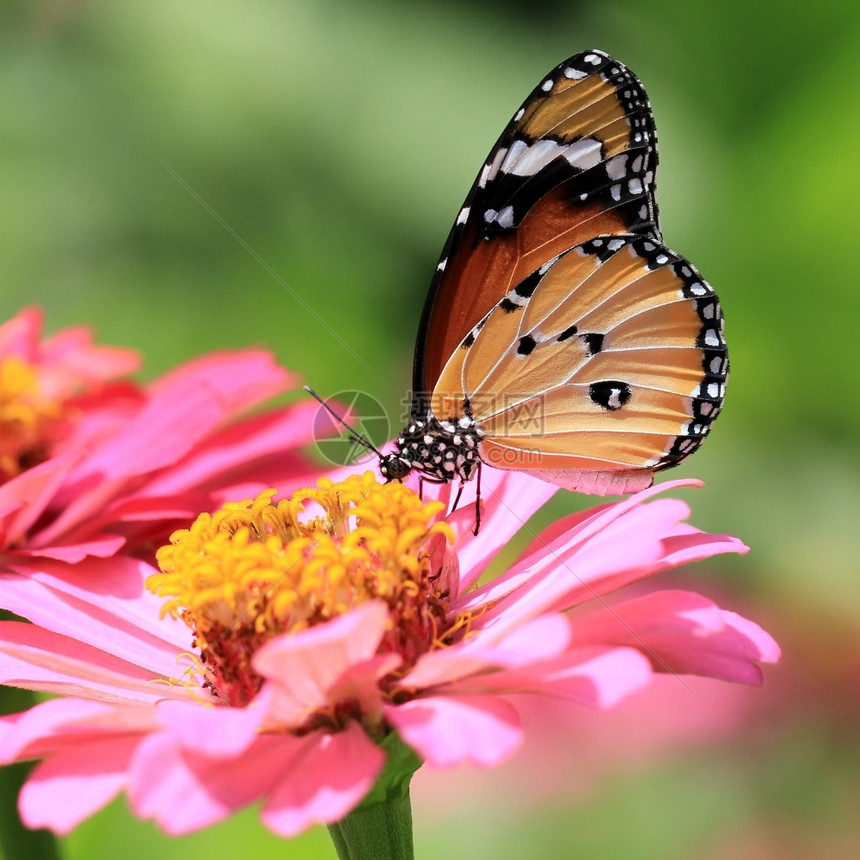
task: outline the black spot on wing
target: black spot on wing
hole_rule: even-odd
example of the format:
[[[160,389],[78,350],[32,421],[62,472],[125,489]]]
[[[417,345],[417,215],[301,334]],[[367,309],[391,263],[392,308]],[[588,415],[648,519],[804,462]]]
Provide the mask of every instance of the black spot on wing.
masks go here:
[[[537,342],[531,335],[525,335],[520,340],[517,349],[517,354],[524,356],[529,355],[534,349]]]
[[[630,387],[627,383],[615,380],[608,380],[596,383],[592,383],[589,387],[589,396],[592,401],[603,408],[612,411],[618,410],[628,403],[632,394]]]
[[[513,292],[518,296],[524,299],[530,299],[544,276],[545,273],[540,270],[537,270],[526,277],[514,288]]]
[[[584,333],[580,336],[584,343],[590,356],[592,356],[598,353],[602,350],[605,336],[600,333],[592,333]]]

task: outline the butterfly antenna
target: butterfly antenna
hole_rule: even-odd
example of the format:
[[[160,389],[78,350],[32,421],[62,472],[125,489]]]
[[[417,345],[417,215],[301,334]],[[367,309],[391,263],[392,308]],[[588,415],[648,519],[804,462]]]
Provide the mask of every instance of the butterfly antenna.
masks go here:
[[[310,394],[335,420],[347,430],[350,439],[374,453],[380,458],[384,456],[371,442],[356,431],[339,415],[325,402],[323,398],[307,385],[303,389]]]

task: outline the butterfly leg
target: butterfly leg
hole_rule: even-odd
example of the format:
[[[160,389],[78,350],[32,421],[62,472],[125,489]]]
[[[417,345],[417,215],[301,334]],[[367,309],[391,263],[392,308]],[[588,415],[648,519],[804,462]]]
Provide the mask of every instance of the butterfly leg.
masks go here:
[[[477,473],[476,478],[476,505],[475,524],[472,535],[477,536],[480,528],[481,516],[481,479],[483,462],[478,459],[476,469]]]
[[[423,502],[423,487],[425,483],[434,484],[443,484],[447,482],[442,480],[436,480],[419,474],[419,497]]]

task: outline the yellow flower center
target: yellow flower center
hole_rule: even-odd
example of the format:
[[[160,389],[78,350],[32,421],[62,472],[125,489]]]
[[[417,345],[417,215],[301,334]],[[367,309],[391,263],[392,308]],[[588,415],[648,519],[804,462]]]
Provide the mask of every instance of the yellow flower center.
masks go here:
[[[161,572],[148,578],[147,588],[166,599],[162,612],[181,618],[191,628],[211,685],[218,696],[234,706],[249,703],[263,682],[250,665],[255,650],[277,635],[298,632],[336,617],[371,599],[388,603],[392,625],[378,650],[398,653],[408,667],[425,651],[447,644],[458,628],[448,620],[446,586],[431,567],[428,543],[435,534],[453,541],[453,532],[445,522],[432,522],[443,506],[440,502],[423,503],[413,491],[396,482],[381,485],[370,472],[336,483],[322,478],[316,486],[273,504],[274,489],[266,491],[252,501],[229,503],[213,514],[201,514],[188,530],[176,531],[156,555]]]
[[[61,404],[44,397],[39,387],[38,369],[17,357],[9,356],[0,361],[0,483],[7,480],[47,459],[53,441],[57,434],[62,413]]]

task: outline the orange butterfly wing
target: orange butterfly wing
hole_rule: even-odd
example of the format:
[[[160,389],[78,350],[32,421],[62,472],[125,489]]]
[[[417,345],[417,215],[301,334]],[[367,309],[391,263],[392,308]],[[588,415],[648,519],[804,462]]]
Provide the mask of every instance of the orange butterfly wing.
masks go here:
[[[459,414],[465,401],[482,438],[481,457],[488,465],[527,471],[571,489],[590,492],[627,492],[650,485],[653,472],[677,464],[700,445],[722,407],[728,363],[718,297],[690,263],[650,238],[629,235],[597,237],[568,250],[507,294],[461,343],[444,368],[431,401],[432,413],[441,417]]]
[[[588,50],[558,65],[530,95],[493,148],[449,234],[424,310],[415,353],[413,420],[398,440],[398,474],[414,467],[431,480],[468,479],[481,463],[525,471],[574,490],[601,494],[631,492],[651,485],[654,472],[678,463],[700,446],[722,406],[728,369],[721,308],[714,292],[692,265],[662,244],[655,196],[656,136],[650,105],[639,80],[623,65],[602,52]]]
[[[660,238],[654,184],[657,161],[656,136],[650,105],[641,83],[625,66],[600,51],[586,51],[558,65],[528,97],[500,137],[479,174],[446,242],[424,309],[416,346],[413,382],[416,414],[423,411],[421,396],[432,392],[446,362],[470,330],[517,284],[554,256],[599,234],[636,232]]]

